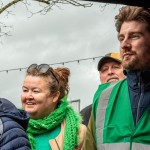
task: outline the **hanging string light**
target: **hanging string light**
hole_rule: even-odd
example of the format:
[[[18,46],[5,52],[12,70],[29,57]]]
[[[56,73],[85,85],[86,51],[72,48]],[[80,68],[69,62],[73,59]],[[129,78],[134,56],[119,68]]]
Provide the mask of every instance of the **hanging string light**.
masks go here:
[[[91,60],[89,59],[95,60],[96,58],[100,58],[104,56],[96,56],[98,57],[94,57],[81,59],[68,61],[55,63],[49,64],[47,65],[53,66],[51,65],[56,65],[60,64],[64,65],[70,63],[77,62],[79,64],[80,61]],[[29,67],[18,67],[20,68],[10,69],[4,70],[0,70],[0,74],[2,72],[6,72],[7,73],[11,71],[16,71],[17,70],[21,71],[28,68]]]

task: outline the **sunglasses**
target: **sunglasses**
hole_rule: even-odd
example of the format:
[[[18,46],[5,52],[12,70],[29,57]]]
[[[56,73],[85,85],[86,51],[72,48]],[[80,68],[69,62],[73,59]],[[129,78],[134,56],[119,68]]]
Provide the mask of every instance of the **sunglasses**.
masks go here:
[[[56,80],[58,83],[59,85],[59,82],[55,74],[54,73],[52,68],[47,64],[43,64],[37,65],[38,64],[33,64],[29,66],[27,70],[27,73],[30,73],[32,71],[30,70],[36,69],[39,73],[43,74],[48,72],[49,70],[50,72]]]

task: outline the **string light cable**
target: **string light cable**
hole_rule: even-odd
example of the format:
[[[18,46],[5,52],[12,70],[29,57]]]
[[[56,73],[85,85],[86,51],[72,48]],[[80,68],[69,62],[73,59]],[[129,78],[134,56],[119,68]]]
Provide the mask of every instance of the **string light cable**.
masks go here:
[[[49,66],[58,65],[60,64],[63,65],[70,63],[77,62],[79,63],[81,61],[92,60],[90,59],[94,60],[98,58],[104,57],[102,56],[96,56],[98,57],[93,57],[80,59],[67,61],[63,62],[54,63],[48,64]],[[21,71],[28,68],[29,67],[21,67],[19,68],[10,69],[4,70],[0,70],[0,73],[5,72],[7,73],[11,71],[17,71],[17,70]]]

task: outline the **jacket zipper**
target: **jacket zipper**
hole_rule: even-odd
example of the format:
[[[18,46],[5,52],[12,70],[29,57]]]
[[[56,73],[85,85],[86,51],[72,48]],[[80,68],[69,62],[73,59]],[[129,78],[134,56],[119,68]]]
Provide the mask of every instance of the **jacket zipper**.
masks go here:
[[[139,78],[139,84],[138,82],[139,90],[139,95],[140,95],[138,103],[137,111],[136,120],[136,126],[139,120],[139,111],[142,97],[142,89],[141,82],[141,78]]]

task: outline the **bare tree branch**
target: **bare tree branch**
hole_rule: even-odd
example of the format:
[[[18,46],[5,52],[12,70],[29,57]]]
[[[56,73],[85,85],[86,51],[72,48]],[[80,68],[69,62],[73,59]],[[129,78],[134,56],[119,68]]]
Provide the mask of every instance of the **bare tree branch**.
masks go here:
[[[83,2],[83,0],[81,4],[81,0],[79,3],[79,0],[8,0],[11,1],[7,3],[5,0],[0,0],[0,14],[4,13],[5,11],[7,17],[9,14],[14,15],[10,9],[9,9],[10,7],[15,5],[21,1],[26,8],[28,10],[26,11],[31,13],[31,14],[30,18],[31,17],[35,14],[41,13],[40,14],[44,15],[49,12],[49,11],[53,9],[52,8],[53,6],[57,6],[57,4],[70,4],[74,6],[80,7],[80,6],[85,8],[86,7],[91,7],[92,5],[92,3]],[[5,35],[8,36],[10,35],[10,31],[5,29],[11,28],[9,27],[11,26],[7,26],[1,22],[0,23],[0,37]],[[38,7],[36,12],[34,12],[30,11],[31,5],[33,5],[35,4],[31,2],[38,2],[40,7],[40,8]]]
[[[77,0],[32,0],[35,1],[45,4],[50,8],[56,4],[58,3],[67,4],[71,4],[75,6],[90,7],[93,5],[90,3],[83,4],[78,2]],[[4,6],[3,5],[2,1],[1,4],[2,7],[0,9],[0,14],[4,12],[6,10],[13,5],[17,4],[17,3],[22,1],[22,2],[25,0],[13,0],[7,4]],[[28,2],[24,2],[24,4],[26,3]]]
[[[10,7],[11,6],[21,1],[24,1],[22,0],[13,0],[13,1],[7,4],[3,7],[0,9],[0,14]]]
[[[34,0],[36,1],[50,5],[48,4],[50,4],[49,0]]]
[[[12,26],[6,26],[4,23],[0,22],[0,37],[5,36],[11,36],[10,32],[10,28],[12,28]]]

